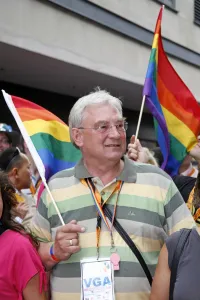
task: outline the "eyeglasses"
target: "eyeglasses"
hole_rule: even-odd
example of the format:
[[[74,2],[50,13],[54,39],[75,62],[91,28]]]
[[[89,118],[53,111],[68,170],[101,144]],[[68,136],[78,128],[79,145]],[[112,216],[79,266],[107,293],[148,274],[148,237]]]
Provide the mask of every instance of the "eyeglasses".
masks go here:
[[[120,123],[111,125],[108,123],[101,124],[93,128],[80,127],[77,129],[91,129],[95,130],[100,133],[107,133],[112,129],[110,128],[115,127],[118,132],[125,132],[128,128],[128,124],[127,122],[124,122]]]

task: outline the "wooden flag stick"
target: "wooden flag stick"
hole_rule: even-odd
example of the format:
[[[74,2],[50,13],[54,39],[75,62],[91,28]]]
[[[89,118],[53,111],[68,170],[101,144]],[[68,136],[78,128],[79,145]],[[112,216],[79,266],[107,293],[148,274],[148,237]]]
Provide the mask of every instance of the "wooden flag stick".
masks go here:
[[[55,209],[57,213],[61,223],[63,224],[61,225],[65,225],[64,221],[62,217],[55,201],[49,188],[45,178],[42,178],[42,180],[47,191],[53,204]]]
[[[138,122],[136,130],[135,139],[135,144],[136,142],[138,137],[141,121],[143,112],[145,100],[146,99],[146,95],[143,96],[143,97],[141,106],[140,111]]]

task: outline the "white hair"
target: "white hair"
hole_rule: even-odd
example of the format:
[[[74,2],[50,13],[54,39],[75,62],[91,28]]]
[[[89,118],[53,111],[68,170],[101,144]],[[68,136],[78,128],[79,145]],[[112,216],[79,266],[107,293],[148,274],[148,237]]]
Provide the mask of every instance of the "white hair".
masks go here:
[[[111,94],[104,90],[100,90],[99,87],[97,90],[77,100],[77,101],[72,108],[70,112],[69,119],[68,119],[70,135],[71,141],[74,143],[72,135],[72,128],[78,128],[81,126],[84,115],[84,110],[89,106],[95,104],[100,104],[102,103],[109,104],[115,108],[120,114],[122,117],[122,102],[117,98],[110,95]]]

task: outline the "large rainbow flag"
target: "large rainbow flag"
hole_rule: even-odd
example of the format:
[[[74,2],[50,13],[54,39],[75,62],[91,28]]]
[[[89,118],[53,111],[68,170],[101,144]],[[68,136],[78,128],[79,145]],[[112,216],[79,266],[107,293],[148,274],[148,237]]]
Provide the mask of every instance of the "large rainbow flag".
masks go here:
[[[197,142],[197,137],[200,133],[200,107],[192,94],[173,68],[167,57],[163,48],[161,32],[161,23],[163,10],[163,6],[159,13],[156,25],[151,53],[147,72],[143,92],[143,96],[146,95],[146,103],[154,118],[154,123],[157,139],[164,158],[162,168],[172,176],[178,173],[178,170],[183,160],[188,153]]]
[[[17,123],[30,151],[32,143],[33,144],[43,164],[44,168],[45,177],[47,181],[53,175],[59,171],[73,167],[80,158],[81,156],[81,152],[73,146],[70,140],[69,129],[67,125],[60,119],[52,113],[40,106],[27,100],[7,94],[3,90],[3,94],[7,104]],[[32,154],[38,168],[40,169],[40,163],[37,165],[37,155],[35,155],[33,150]]]

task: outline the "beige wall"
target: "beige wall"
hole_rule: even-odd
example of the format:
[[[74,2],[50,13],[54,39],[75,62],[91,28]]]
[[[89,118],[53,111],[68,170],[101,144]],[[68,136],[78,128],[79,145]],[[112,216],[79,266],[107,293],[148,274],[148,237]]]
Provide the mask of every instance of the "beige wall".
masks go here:
[[[177,43],[193,50],[200,53],[200,27],[195,25],[193,22],[194,18],[193,14],[194,10],[194,0],[176,0],[176,8],[179,12],[177,14],[166,8],[164,11],[162,29],[163,36]],[[156,20],[161,4],[150,0],[88,0],[106,9],[115,13],[120,16],[137,24],[143,27],[152,31],[154,30]]]
[[[56,9],[55,6],[34,0],[0,0],[0,41],[15,46],[51,57],[96,71],[101,73],[110,75],[128,81],[143,84],[147,67],[150,51],[150,49],[132,40],[115,33],[68,12],[67,10]],[[195,28],[192,24],[192,5],[192,0],[181,0],[177,2],[177,8],[183,3],[181,12],[177,15],[167,10],[166,10],[164,19],[163,28],[164,35],[181,44],[186,46],[193,45],[200,53],[200,39],[195,38],[200,32],[200,28]],[[101,5],[147,28],[153,30],[159,6],[150,0],[92,0],[90,1],[101,3]],[[199,87],[200,77],[200,70],[192,66],[172,58],[171,60],[175,68],[194,94],[200,101],[200,91]],[[189,28],[193,28],[192,35]],[[185,17],[189,15],[189,20]],[[170,27],[165,25],[170,23]],[[183,34],[184,30],[188,34]],[[145,18],[141,17],[145,14]]]

